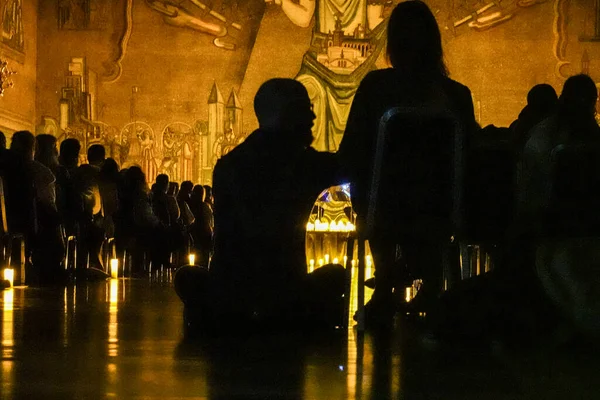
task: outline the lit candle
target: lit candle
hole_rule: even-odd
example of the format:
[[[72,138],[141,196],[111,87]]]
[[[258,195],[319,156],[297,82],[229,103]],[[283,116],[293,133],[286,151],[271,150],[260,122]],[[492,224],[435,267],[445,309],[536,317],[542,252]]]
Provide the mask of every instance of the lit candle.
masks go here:
[[[343,265],[346,266],[347,264],[347,256],[343,256]]]
[[[111,259],[110,262],[110,268],[111,278],[113,279],[117,279],[118,277],[118,267],[119,263],[118,259]]]
[[[412,287],[407,287],[405,290],[405,300],[407,303],[411,301],[412,297]]]
[[[189,265],[195,265],[195,253],[194,255],[193,253],[188,255]]]
[[[338,264],[339,262],[338,258],[334,258],[333,260],[333,264]]]
[[[3,276],[4,280],[9,281],[11,287],[13,286],[14,282],[14,269],[10,268],[6,268],[5,267]]]
[[[329,254],[326,254],[325,257],[325,263],[328,264],[329,264],[330,257]]]
[[[324,264],[324,260],[323,259],[319,259],[319,266],[323,266]]]

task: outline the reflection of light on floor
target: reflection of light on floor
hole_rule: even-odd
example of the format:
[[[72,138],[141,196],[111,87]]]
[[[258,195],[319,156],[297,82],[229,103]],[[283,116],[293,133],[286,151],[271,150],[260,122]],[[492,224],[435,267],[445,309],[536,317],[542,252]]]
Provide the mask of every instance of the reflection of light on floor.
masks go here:
[[[355,333],[354,329],[348,328],[348,351],[346,373],[347,399],[356,399],[357,373],[357,367],[358,369],[357,360],[357,344],[355,338]]]
[[[14,289],[11,288],[3,291],[3,308],[2,331],[2,356],[3,360],[11,359],[13,355],[14,337],[13,309],[14,299]]]
[[[114,363],[108,363],[107,365],[108,379],[109,383],[114,384],[116,383],[117,377],[117,365]]]
[[[351,286],[350,290],[349,321],[353,321],[353,317],[356,312],[358,308],[358,298],[357,294],[358,282],[358,271],[357,267],[351,267]],[[365,304],[369,301],[373,294],[373,290],[365,286]],[[368,266],[365,270],[365,279],[369,279],[373,277],[374,268]],[[355,265],[354,260],[353,261],[353,265]]]
[[[108,332],[109,336],[108,341],[108,353],[109,357],[114,357],[118,356],[118,339],[117,335],[118,331],[118,318],[117,320],[118,304],[119,280],[115,279],[111,279],[110,282],[109,296],[110,300],[109,304],[109,319]]]
[[[3,382],[2,387],[2,398],[12,398],[12,386],[14,381],[13,366],[13,360],[2,360],[2,378]]]

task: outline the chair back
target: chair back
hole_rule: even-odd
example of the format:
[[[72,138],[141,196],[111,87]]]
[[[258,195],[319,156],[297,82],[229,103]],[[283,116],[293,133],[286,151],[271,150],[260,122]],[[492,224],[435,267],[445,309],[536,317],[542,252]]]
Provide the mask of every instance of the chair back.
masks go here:
[[[372,236],[375,230],[388,232],[403,236],[434,236],[447,235],[448,240],[462,226],[462,194],[464,131],[454,116],[449,111],[407,107],[394,107],[385,112],[380,121],[374,152],[365,234],[368,238]]]
[[[551,151],[551,195],[549,211],[547,218],[547,223],[552,231],[568,236],[591,235],[597,236],[600,232],[600,213],[598,209],[600,202],[600,145],[594,144],[576,143],[578,144],[560,144]]]
[[[468,241],[475,243],[501,241],[513,220],[515,204],[514,192],[515,158],[512,149],[500,142],[483,147],[474,148],[469,151],[467,158],[467,165],[465,173],[465,231]]]

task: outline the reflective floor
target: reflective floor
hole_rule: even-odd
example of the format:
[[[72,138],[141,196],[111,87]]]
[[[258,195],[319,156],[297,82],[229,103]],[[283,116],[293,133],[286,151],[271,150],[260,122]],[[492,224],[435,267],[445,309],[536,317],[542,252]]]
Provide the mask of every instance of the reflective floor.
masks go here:
[[[324,337],[282,336],[188,340],[183,339],[182,308],[168,280],[121,280],[57,289],[18,288],[2,291],[2,357],[0,398],[47,399],[152,398],[156,399],[183,398],[212,399],[248,398],[265,399],[523,399],[600,399],[600,384],[596,376],[600,364],[589,350],[539,350],[510,356],[502,351],[456,349],[434,352],[425,350],[410,329],[401,326],[389,335],[358,335],[355,331]]]

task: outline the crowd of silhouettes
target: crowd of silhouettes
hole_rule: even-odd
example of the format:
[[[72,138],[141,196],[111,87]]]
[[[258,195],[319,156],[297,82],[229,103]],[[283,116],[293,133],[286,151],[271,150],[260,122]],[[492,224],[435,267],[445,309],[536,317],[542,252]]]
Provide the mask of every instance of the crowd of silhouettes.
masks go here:
[[[305,256],[305,226],[317,195],[330,186],[349,182],[360,236],[369,222],[375,225],[369,239],[376,267],[375,292],[365,311],[368,325],[386,325],[399,309],[432,313],[440,330],[462,326],[467,308],[488,304],[474,300],[484,291],[494,305],[477,315],[492,315],[478,327],[494,325],[489,320],[518,322],[511,311],[527,303],[532,315],[550,309],[530,254],[535,239],[557,233],[556,219],[568,219],[576,203],[556,206],[555,148],[561,145],[595,146],[600,143],[600,129],[596,120],[597,86],[589,76],[579,75],[567,79],[559,97],[550,84],[535,85],[527,95],[527,104],[510,128],[480,127],[476,121],[470,89],[451,79],[445,64],[439,27],[429,7],[421,1],[413,0],[397,4],[388,21],[387,56],[392,67],[368,73],[357,88],[338,153],[318,152],[311,147],[314,116],[308,91],[296,80],[279,78],[266,81],[255,95],[254,106],[259,126],[244,142],[217,161],[213,178],[214,187],[172,182],[166,174],[159,174],[149,191],[145,174],[137,165],[120,170],[116,161],[106,157],[104,146],[94,144],[87,149],[87,163],[80,164],[81,143],[71,138],[59,143],[52,135],[15,132],[8,150],[3,134],[0,143],[0,172],[4,184],[9,230],[25,235],[34,278],[43,283],[63,278],[66,238],[77,237],[78,269],[107,269],[101,256],[106,237],[114,237],[120,253],[128,252],[135,261],[133,271],[142,271],[144,257],[159,266],[180,266],[186,252],[194,252],[201,268],[183,267],[176,273],[175,288],[189,313],[197,312],[201,321],[233,321],[232,317],[280,321],[299,317],[329,323],[341,315],[346,273],[341,265],[328,265],[308,275]],[[388,200],[379,200],[379,212],[371,222],[366,219],[373,187],[374,154],[381,117],[394,106],[410,111],[396,134],[408,148],[422,150],[412,154],[394,148],[378,179]],[[443,294],[442,273],[459,269],[457,241],[493,242],[496,270],[484,280]],[[423,283],[416,298],[408,306],[403,299],[407,279],[420,278]],[[420,121],[422,109],[439,118],[432,126]],[[457,223],[456,203],[463,207],[464,224]],[[466,194],[459,204],[455,185]],[[391,149],[397,137],[384,142]],[[580,225],[592,224],[581,218]],[[412,138],[410,132],[422,132]]]
[[[68,268],[73,268],[77,276],[86,279],[100,276],[109,270],[104,255],[112,237],[121,257],[128,253],[132,260],[132,274],[142,273],[150,261],[157,266],[172,266],[173,260],[182,260],[189,251],[197,252],[199,262],[207,265],[212,249],[212,201],[203,196],[208,190],[189,181],[183,182],[184,191],[178,193],[178,184],[170,181],[166,174],[157,176],[153,191],[149,192],[144,172],[137,166],[121,169],[114,159],[106,157],[105,148],[99,144],[90,145],[86,155],[87,163],[81,163],[81,143],[73,137],[62,141],[59,152],[56,137],[46,134],[35,136],[29,131],[19,131],[12,135],[9,149],[0,148],[0,160],[7,216],[8,231],[12,234],[21,234],[25,237],[27,260],[27,284],[42,284],[66,282],[69,277]],[[75,238],[77,257],[72,260],[65,259],[68,238]],[[98,274],[88,274],[89,269],[96,270]],[[71,261],[76,261],[76,265],[66,265]]]

